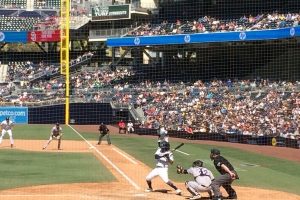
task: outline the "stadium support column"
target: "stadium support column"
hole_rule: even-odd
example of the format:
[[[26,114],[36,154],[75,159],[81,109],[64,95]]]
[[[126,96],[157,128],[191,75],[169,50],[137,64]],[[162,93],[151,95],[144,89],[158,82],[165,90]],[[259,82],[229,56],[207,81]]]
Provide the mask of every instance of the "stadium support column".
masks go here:
[[[131,51],[131,55],[133,58],[133,64],[135,67],[140,66],[143,64],[143,48],[142,50],[139,46],[138,48],[132,48]]]
[[[69,0],[61,0],[60,17],[60,68],[60,73],[66,75],[66,79],[65,102],[65,124],[68,125],[69,123],[69,96],[70,92],[69,87],[70,82],[69,73],[69,41],[70,43],[69,36],[69,27],[70,5]]]
[[[110,66],[111,68],[111,70],[115,70],[120,61],[123,59],[130,50],[131,49],[126,49],[125,51],[117,61],[115,62],[113,58],[112,61],[112,62]],[[115,50],[113,48],[112,48],[112,50]],[[113,52],[115,51],[113,51],[111,51]]]

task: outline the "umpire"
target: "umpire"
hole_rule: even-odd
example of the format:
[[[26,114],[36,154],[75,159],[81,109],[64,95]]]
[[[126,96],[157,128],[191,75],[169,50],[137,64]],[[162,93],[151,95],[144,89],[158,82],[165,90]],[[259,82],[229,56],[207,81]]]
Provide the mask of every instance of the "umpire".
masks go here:
[[[237,199],[237,195],[235,191],[231,186],[232,182],[236,179],[240,179],[239,178],[236,172],[233,167],[228,160],[221,156],[220,155],[220,151],[217,149],[212,149],[210,155],[211,160],[215,161],[214,162],[215,167],[217,170],[221,175],[220,177],[214,179],[211,184],[211,187],[213,191],[214,195],[213,200],[223,200],[222,194],[220,190],[220,186],[221,186],[225,189],[229,196],[225,199]]]
[[[100,124],[98,131],[99,129],[100,133],[99,140],[97,144],[100,145],[103,137],[106,135],[107,135],[107,139],[108,145],[111,145],[110,134],[109,135],[109,130],[106,125],[105,126],[102,122],[101,125]]]

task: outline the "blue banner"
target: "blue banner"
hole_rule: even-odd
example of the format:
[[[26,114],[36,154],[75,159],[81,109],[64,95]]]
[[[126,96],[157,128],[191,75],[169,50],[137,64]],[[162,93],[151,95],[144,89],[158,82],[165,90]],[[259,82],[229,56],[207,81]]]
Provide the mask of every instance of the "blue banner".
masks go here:
[[[1,32],[0,30],[0,42],[27,42],[27,32],[25,31],[5,31]]]
[[[9,117],[12,122],[19,124],[28,124],[28,108],[26,107],[0,107],[0,123],[5,120],[6,117]]]
[[[225,32],[211,33],[189,34],[183,34],[164,36],[146,36],[134,37],[112,38],[107,38],[107,46],[111,47],[128,46],[140,46],[161,45],[184,44],[195,43],[218,42],[243,41],[264,40],[279,39],[300,36],[300,26],[295,27],[270,30],[264,30],[256,31],[256,30],[240,32]]]

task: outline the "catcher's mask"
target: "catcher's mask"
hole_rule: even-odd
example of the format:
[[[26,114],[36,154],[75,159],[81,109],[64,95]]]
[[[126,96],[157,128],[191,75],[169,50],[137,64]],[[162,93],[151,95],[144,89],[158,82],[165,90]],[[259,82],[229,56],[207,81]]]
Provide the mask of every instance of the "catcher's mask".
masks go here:
[[[194,167],[199,166],[197,167],[202,167],[203,166],[203,162],[201,160],[198,160],[194,161],[192,166]]]
[[[170,148],[170,144],[168,142],[164,141],[160,144],[160,148],[164,151],[168,151]]]
[[[214,159],[213,155],[220,155],[220,150],[216,149],[211,149],[210,158],[212,161]]]

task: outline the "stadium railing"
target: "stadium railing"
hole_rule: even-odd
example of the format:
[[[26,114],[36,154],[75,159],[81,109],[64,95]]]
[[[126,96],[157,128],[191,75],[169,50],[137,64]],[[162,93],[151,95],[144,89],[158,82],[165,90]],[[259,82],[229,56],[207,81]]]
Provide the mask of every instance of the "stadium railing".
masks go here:
[[[116,29],[100,30],[90,30],[90,31],[89,35],[90,39],[102,37],[104,38],[111,37],[121,37],[122,35],[126,35],[130,29],[131,28],[119,28],[121,29]]]

